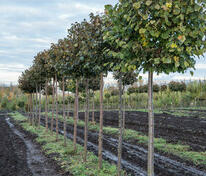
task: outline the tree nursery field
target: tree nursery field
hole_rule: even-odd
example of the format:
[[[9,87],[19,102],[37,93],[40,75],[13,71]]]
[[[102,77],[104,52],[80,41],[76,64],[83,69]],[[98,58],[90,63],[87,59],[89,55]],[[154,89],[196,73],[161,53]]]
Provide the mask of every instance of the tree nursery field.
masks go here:
[[[43,175],[78,175],[82,173],[86,175],[91,175],[96,172],[94,170],[86,172],[80,170],[84,168],[90,169],[96,165],[95,160],[97,160],[98,150],[99,111],[95,111],[94,115],[95,123],[92,120],[92,112],[90,112],[88,130],[88,149],[92,154],[92,160],[88,160],[89,164],[82,166],[81,161],[75,160],[81,156],[83,151],[81,145],[84,145],[84,125],[85,112],[79,112],[79,119],[77,129],[77,142],[80,146],[79,153],[74,153],[72,144],[74,128],[73,111],[68,114],[66,127],[67,131],[68,146],[65,148],[63,140],[63,136],[60,136],[59,142],[57,142],[59,146],[51,145],[57,141],[55,136],[56,128],[56,123],[54,124],[53,133],[46,134],[45,131],[46,122],[45,117],[45,112],[41,112],[40,130],[37,126],[32,127],[28,122],[27,114],[23,113],[8,113],[2,111],[0,120],[1,138],[1,171],[1,175]],[[200,175],[206,175],[206,153],[205,155],[206,145],[205,141],[206,133],[206,109],[180,109],[166,110],[155,113],[155,141],[154,145],[155,153],[154,157],[155,165],[155,175],[165,175],[172,176],[189,175],[193,176]],[[147,175],[146,171],[147,165],[146,159],[147,157],[147,143],[148,139],[147,135],[148,123],[147,113],[142,111],[125,111],[125,131],[123,136],[122,155],[122,166],[125,175]],[[106,164],[102,175],[116,175],[115,166],[117,161],[118,131],[118,111],[104,111],[103,132],[104,132],[103,141],[103,159],[107,162],[112,164],[112,166]],[[64,134],[64,119],[61,112],[59,112],[58,130],[60,135]],[[52,112],[48,112],[48,125],[51,130]],[[70,158],[74,159],[76,164],[76,169],[71,164]],[[56,120],[56,115],[53,119]]]
[[[72,23],[67,30],[67,36],[51,44],[50,48],[39,52],[34,56],[32,65],[21,74],[18,80],[18,86],[0,87],[0,176],[113,176],[206,176],[206,81],[202,79],[197,81],[183,81],[165,80],[164,84],[155,81],[155,75],[175,73],[184,74],[188,72],[193,76],[197,59],[204,59],[206,48],[206,0],[190,0],[186,1],[174,0],[161,0],[157,1],[145,0],[121,0],[115,5],[106,5],[103,13],[91,13],[84,21]],[[112,74],[117,84],[110,86],[105,84],[108,74]],[[142,77],[141,74],[147,74],[147,78]]]

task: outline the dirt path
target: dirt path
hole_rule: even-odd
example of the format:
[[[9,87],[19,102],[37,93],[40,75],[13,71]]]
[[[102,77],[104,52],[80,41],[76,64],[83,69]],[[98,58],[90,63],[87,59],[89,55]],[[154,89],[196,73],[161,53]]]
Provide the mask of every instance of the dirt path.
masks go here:
[[[0,176],[32,176],[32,174],[30,170],[27,165],[27,161],[26,146],[24,142],[16,135],[15,135],[9,127],[5,120],[5,115],[1,115],[0,118]]]
[[[56,168],[52,162],[47,158],[45,157],[37,145],[23,133],[16,129],[14,125],[10,122],[10,118],[9,117],[5,115],[1,115],[0,120],[0,172],[0,176],[59,176],[63,175],[59,173],[54,169]]]

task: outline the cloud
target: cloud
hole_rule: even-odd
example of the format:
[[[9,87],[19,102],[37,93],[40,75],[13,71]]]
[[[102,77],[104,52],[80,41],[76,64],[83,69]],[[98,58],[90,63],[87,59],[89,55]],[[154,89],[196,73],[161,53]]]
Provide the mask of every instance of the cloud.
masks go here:
[[[181,81],[188,80],[186,81],[191,80],[206,80],[206,77],[196,76],[189,76],[185,75],[187,76],[183,75],[180,75],[172,77],[173,80],[183,80]]]
[[[17,84],[18,79],[21,74],[26,68],[26,66],[22,64],[14,63],[12,64],[0,64],[0,84],[7,84],[11,83],[13,84]]]
[[[21,72],[25,70],[26,68],[26,66],[22,64],[14,63],[12,64],[0,64],[0,70],[3,71],[1,70],[5,71],[14,72],[12,71],[17,72]]]
[[[61,20],[66,20],[72,17],[74,17],[74,14],[62,14],[57,17]]]
[[[37,15],[41,12],[40,11],[39,9],[27,6],[9,5],[2,5],[1,3],[0,10],[0,14],[4,14],[3,15],[10,13],[11,14],[16,14],[20,15],[18,14],[27,15]]]
[[[4,70],[0,70],[0,84],[7,84],[11,83],[13,84],[17,84],[19,76],[21,75],[21,72],[17,72],[13,71],[14,72],[9,72],[5,70],[4,72]]]
[[[196,64],[195,68],[198,69],[206,69],[206,64],[200,63],[202,64]]]
[[[73,11],[74,13],[78,13],[83,14],[81,13],[87,14],[92,12],[94,13],[99,12],[103,12],[104,8],[104,6],[97,5],[99,4],[97,3],[92,4],[94,5],[90,5],[83,3],[75,2],[73,1],[72,3],[67,1],[67,2],[62,3],[62,1],[60,4],[59,2],[57,7],[62,10]]]

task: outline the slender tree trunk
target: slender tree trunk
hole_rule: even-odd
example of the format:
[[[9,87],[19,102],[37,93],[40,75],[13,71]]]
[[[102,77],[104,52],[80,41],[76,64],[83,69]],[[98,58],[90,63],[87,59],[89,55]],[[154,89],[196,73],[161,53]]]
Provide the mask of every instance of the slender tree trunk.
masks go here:
[[[153,104],[153,73],[154,72],[150,71],[148,77],[148,110],[149,126],[149,132],[148,137],[149,135],[148,148],[148,164],[147,168],[148,172],[148,176],[154,176],[154,121]]]
[[[39,90],[39,117],[38,124],[38,128],[40,128],[41,114],[41,85],[40,83]]]
[[[29,120],[31,126],[32,124],[32,94],[30,94],[29,97],[29,109],[30,113]]]
[[[78,94],[79,94],[78,90],[78,86],[79,84],[77,79],[76,81],[76,86],[75,101],[75,107],[74,122],[74,136],[73,141],[74,145],[74,149],[76,152],[76,145],[77,131],[77,127],[78,113]]]
[[[35,125],[37,125],[38,113],[38,86],[36,84],[36,114],[35,121]]]
[[[95,94],[94,96],[94,91],[93,91],[92,104],[92,110],[93,108],[92,113],[92,123],[95,124],[95,103],[94,98]]]
[[[122,151],[122,142],[123,126],[123,106],[122,97],[123,91],[122,80],[122,76],[120,72],[120,77],[118,82],[119,84],[119,134],[118,149],[118,158],[117,171],[117,175],[120,176],[121,176],[121,167]]]
[[[68,97],[68,104],[67,111],[68,109],[67,116],[69,120],[70,114],[70,102]]]
[[[124,136],[125,124],[125,114],[126,104],[125,106],[126,102],[125,104],[126,99],[125,96],[123,96],[123,134]],[[124,92],[125,88],[123,87],[122,95],[123,94],[124,95]]]
[[[57,79],[57,75],[55,75],[55,79],[56,89],[56,141],[58,141],[58,90]]]
[[[77,119],[77,123],[79,119],[79,106],[80,108],[79,103],[79,90],[78,89],[80,88],[77,89],[78,93],[77,91],[77,101],[76,99],[77,103],[76,101],[77,105],[76,103],[77,112],[76,110],[77,116],[76,114]],[[79,81],[78,83],[78,88],[79,86]]]
[[[34,91],[32,94],[32,126],[34,126],[34,122],[35,114],[35,108],[34,103],[35,105],[34,100]]]
[[[29,103],[29,95],[27,95],[27,103],[28,105],[26,106],[27,116],[28,117],[27,121],[29,124],[30,119],[29,121],[30,114],[30,110],[29,106],[30,106]]]
[[[99,144],[98,155],[99,160],[98,165],[99,169],[103,168],[102,167],[102,153],[103,137],[103,88],[104,84],[103,79],[103,73],[101,73],[100,84],[100,122],[99,137],[99,142],[98,140]]]
[[[84,134],[85,132],[84,137],[84,162],[86,162],[87,158],[87,151],[88,135],[88,128],[89,112],[89,97],[88,82],[88,78],[86,81],[86,99],[85,114],[85,127]]]
[[[63,93],[63,111],[64,125],[64,146],[66,146],[66,120],[65,107],[65,78],[63,75],[63,91],[62,89]]]
[[[45,88],[46,99],[45,106],[45,116],[46,120],[45,118],[46,124],[46,134],[48,131],[48,91],[47,93],[48,89],[47,91],[48,87],[48,82],[46,79]]]
[[[51,126],[51,133],[53,134],[54,120],[54,116],[55,102],[55,81],[53,77],[52,93],[52,113]]]

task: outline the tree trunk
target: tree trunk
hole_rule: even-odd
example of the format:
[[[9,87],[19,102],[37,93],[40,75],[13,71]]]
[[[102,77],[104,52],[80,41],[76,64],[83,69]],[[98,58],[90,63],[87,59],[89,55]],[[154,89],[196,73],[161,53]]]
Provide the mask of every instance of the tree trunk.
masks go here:
[[[99,135],[99,143],[98,147],[99,145],[98,156],[99,159],[98,166],[100,170],[102,167],[102,144],[103,140],[102,142],[103,138],[103,88],[104,84],[103,79],[103,73],[101,73],[100,84],[100,122],[99,126],[100,124]]]
[[[149,126],[149,132],[148,137],[149,135],[148,146],[148,164],[147,168],[148,172],[148,176],[154,176],[154,121],[153,104],[153,73],[154,72],[150,71],[148,77],[148,110]]]
[[[35,105],[34,100],[34,91],[32,94],[32,126],[34,126],[34,121],[35,115],[34,111],[35,113],[35,108],[34,103]]]
[[[122,97],[123,91],[122,80],[122,76],[120,72],[120,77],[118,82],[119,84],[119,134],[118,149],[118,158],[117,171],[117,175],[120,176],[121,176],[121,167],[122,151],[122,142],[123,126],[123,106]]]
[[[68,97],[68,107],[67,107],[68,112],[67,113],[68,120],[70,116],[70,102]],[[69,96],[68,96],[69,97]]]
[[[30,114],[30,110],[29,99],[29,95],[27,95],[27,103],[28,105],[26,107],[27,114],[28,120],[27,118],[28,124],[30,122],[30,118],[29,120]]]
[[[95,124],[95,106],[94,95],[94,91],[93,91],[92,104],[92,110],[93,108],[92,113],[92,123]]]
[[[85,114],[85,127],[84,134],[85,132],[84,137],[84,159],[83,157],[85,163],[87,159],[87,150],[88,134],[88,128],[89,112],[89,97],[88,82],[88,78],[86,81],[86,99]]]
[[[74,116],[75,114],[74,119],[74,138],[73,139],[74,149],[76,152],[76,144],[77,132],[77,128],[78,114],[78,93],[79,95],[78,88],[78,83],[79,85],[78,80],[76,80],[76,86],[75,101],[75,112]]]
[[[126,106],[125,103],[126,105],[126,100],[125,96],[123,96],[123,134],[124,136],[125,124],[125,112]],[[124,92],[125,88],[123,87],[122,95],[123,94],[124,95]]]
[[[29,97],[29,105],[30,115],[29,120],[31,126],[32,124],[32,94],[30,94]]]
[[[57,80],[57,76],[55,73],[55,77],[56,91],[56,141],[58,141],[58,89]]]
[[[54,116],[55,102],[55,81],[53,77],[52,93],[52,113],[51,126],[51,132],[53,135],[54,121]]]
[[[46,120],[45,118],[46,124],[46,134],[48,131],[48,91],[47,93],[48,89],[47,91],[48,83],[48,82],[46,79],[45,88],[46,97],[45,108],[45,116]]]
[[[39,117],[38,124],[38,128],[40,128],[41,114],[41,85],[40,83],[39,90]]]
[[[63,91],[62,89],[63,93],[63,111],[64,125],[64,145],[66,148],[66,120],[65,107],[65,78],[63,75]]]
[[[36,114],[35,121],[35,125],[37,125],[38,113],[38,86],[36,84]]]

